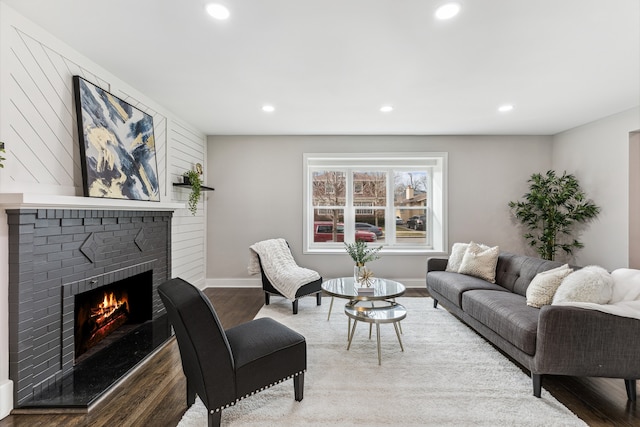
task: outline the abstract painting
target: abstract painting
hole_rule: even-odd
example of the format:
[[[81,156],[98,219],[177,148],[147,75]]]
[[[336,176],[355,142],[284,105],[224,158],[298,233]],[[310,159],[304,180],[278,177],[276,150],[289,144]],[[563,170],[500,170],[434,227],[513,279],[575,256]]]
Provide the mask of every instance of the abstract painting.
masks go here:
[[[84,196],[91,197],[153,201],[159,201],[159,191],[153,122],[153,117],[147,114],[108,92],[78,76],[73,77],[82,168]]]

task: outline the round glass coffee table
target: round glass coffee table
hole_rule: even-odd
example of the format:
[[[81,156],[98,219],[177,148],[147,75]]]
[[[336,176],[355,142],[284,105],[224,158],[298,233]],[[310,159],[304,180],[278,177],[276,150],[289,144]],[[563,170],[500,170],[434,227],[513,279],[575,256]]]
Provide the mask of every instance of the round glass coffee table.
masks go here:
[[[370,289],[363,291],[357,290],[361,285],[355,281],[353,276],[328,280],[322,283],[322,288],[325,292],[333,297],[344,298],[349,300],[345,305],[345,313],[349,319],[348,326],[348,342],[347,351],[350,347],[358,321],[370,323],[369,337],[371,338],[371,330],[374,323],[376,325],[378,361],[381,365],[380,334],[380,323],[393,323],[402,351],[404,350],[400,335],[399,322],[406,317],[406,308],[395,302],[395,298],[404,294],[406,287],[400,283],[389,279],[372,278]],[[329,311],[330,315],[333,303],[332,299]],[[354,321],[352,328],[351,324],[352,318]],[[365,303],[370,301],[370,305]]]

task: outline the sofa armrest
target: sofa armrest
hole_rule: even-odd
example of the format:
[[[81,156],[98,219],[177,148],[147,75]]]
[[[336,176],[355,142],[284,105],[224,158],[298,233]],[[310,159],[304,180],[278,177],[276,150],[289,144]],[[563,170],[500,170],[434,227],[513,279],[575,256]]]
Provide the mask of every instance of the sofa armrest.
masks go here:
[[[427,259],[427,273],[430,271],[445,271],[448,260],[447,258],[440,258],[432,257]]]
[[[551,374],[638,379],[640,375],[640,320],[618,316],[594,310],[575,307],[547,305],[541,308],[538,323],[536,351],[531,372],[538,374]]]

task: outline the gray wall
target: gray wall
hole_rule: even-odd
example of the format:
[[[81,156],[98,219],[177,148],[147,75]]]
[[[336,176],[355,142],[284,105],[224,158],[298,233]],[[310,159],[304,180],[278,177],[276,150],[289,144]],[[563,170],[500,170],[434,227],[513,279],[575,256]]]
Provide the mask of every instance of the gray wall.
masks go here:
[[[559,171],[565,170],[576,175],[585,191],[602,209],[598,218],[586,228],[580,239],[586,246],[577,253],[576,260],[577,265],[597,264],[611,270],[628,266],[629,252],[629,179],[630,175],[629,162],[630,132],[640,130],[640,106],[561,133],[554,136],[553,167]]]
[[[283,237],[289,241],[298,264],[318,270],[326,279],[351,274],[352,264],[346,255],[302,255],[303,199],[303,153],[442,151],[449,153],[448,248],[453,242],[474,240],[521,253],[527,249],[511,219],[507,203],[521,197],[527,190],[526,181],[532,173],[551,168],[552,138],[544,136],[209,136],[208,141],[208,183],[217,189],[207,200],[207,286],[258,286],[257,278],[248,275],[249,246],[254,242],[273,237]],[[408,286],[424,286],[426,255],[387,255],[371,265],[375,275],[404,281]]]

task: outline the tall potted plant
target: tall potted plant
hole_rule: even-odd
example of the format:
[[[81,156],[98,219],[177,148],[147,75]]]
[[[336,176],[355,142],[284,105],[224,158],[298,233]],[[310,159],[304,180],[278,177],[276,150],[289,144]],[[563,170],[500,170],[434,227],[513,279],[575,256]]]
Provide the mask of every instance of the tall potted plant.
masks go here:
[[[554,260],[558,250],[562,250],[567,254],[572,254],[574,250],[585,246],[572,235],[576,232],[575,226],[580,223],[586,223],[596,218],[600,211],[599,207],[586,197],[575,176],[564,172],[560,177],[554,171],[550,170],[544,175],[537,173],[532,175],[528,182],[530,191],[523,196],[523,200],[515,202],[509,202],[509,206],[515,216],[528,231],[524,235],[530,246],[534,247],[542,259]]]

